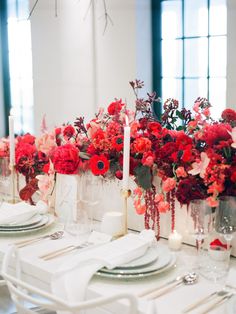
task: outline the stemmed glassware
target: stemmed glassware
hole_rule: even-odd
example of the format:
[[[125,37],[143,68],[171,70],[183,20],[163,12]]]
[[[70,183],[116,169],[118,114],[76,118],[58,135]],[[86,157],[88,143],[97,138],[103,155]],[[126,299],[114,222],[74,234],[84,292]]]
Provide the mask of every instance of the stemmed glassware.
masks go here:
[[[216,232],[222,235],[226,241],[227,243],[227,249],[229,249],[230,248],[230,244],[233,238],[234,234],[236,230],[236,197],[230,196],[225,196],[220,200],[219,205],[216,209],[215,222],[215,228]]]
[[[11,172],[9,166],[9,158],[7,157],[1,157],[0,160],[0,196],[1,202],[10,198],[10,192],[11,178],[10,176]]]
[[[204,200],[198,199],[200,200],[195,200],[190,203],[190,207],[188,211],[188,221],[187,228],[188,232],[196,241],[196,245],[198,252],[202,245],[203,241],[209,234],[212,231],[213,227],[213,221],[214,221],[213,217],[212,208],[208,205],[206,201]]]

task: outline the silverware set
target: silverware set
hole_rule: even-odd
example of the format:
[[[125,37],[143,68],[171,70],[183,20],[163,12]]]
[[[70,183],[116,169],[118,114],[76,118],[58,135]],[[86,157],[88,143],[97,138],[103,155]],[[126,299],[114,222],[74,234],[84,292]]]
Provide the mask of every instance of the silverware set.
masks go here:
[[[223,290],[219,291],[216,291],[197,301],[187,307],[183,310],[183,313],[188,313],[200,307],[205,306],[201,309],[203,310],[198,313],[201,314],[206,314],[221,305],[232,297],[235,294],[231,291]],[[207,305],[207,306],[204,305],[208,304]]]

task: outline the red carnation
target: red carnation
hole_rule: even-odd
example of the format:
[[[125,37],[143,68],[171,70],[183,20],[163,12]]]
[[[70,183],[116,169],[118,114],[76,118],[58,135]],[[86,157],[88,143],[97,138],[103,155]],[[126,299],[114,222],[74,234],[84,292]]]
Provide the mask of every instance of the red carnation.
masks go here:
[[[162,128],[161,124],[157,122],[149,122],[147,126],[148,129],[151,134],[157,137],[161,136],[160,135],[160,131],[161,133]]]
[[[24,143],[18,143],[17,147],[16,148],[16,169],[25,176],[32,176],[34,173],[35,160],[34,157],[36,153],[36,149],[35,145],[31,145],[23,142]]]
[[[151,150],[152,143],[148,138],[142,137],[140,137],[136,139],[135,140],[133,143],[133,149],[135,153],[142,153],[147,152]]]
[[[17,138],[19,144],[20,143],[26,143],[32,145],[36,144],[35,143],[35,136],[32,135],[28,133],[24,135]]]
[[[95,155],[90,159],[89,164],[91,170],[94,175],[102,175],[106,173],[108,171],[109,167],[109,162],[107,158],[103,155]]]
[[[226,121],[224,122],[229,122],[236,121],[236,111],[232,109],[228,108],[224,110],[221,115],[222,119]]]
[[[74,145],[70,144],[65,144],[67,145],[60,146],[55,149],[53,153],[52,159],[54,166],[56,172],[63,174],[73,174],[77,173],[77,171],[79,163],[79,151]]]
[[[111,103],[108,107],[108,109],[107,109],[109,114],[111,115],[115,115],[120,113],[121,110],[124,105],[122,102],[121,98],[120,100],[116,100],[116,101]]]
[[[207,125],[204,129],[204,133],[203,138],[209,146],[216,145],[223,141],[231,140],[231,136],[230,133],[232,130],[231,126],[229,124],[221,123],[217,123],[219,124]]]

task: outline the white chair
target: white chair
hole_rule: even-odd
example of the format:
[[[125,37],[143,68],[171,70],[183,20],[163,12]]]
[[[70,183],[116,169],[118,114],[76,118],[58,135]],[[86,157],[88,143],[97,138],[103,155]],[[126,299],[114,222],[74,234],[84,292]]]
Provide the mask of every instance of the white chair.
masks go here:
[[[1,275],[5,280],[8,286],[12,299],[16,306],[18,313],[23,314],[35,314],[39,308],[41,309],[53,311],[66,311],[75,314],[84,312],[80,310],[85,310],[89,309],[96,308],[105,304],[111,303],[118,300],[125,299],[129,301],[129,314],[138,314],[137,305],[137,298],[133,295],[129,293],[121,293],[114,295],[106,297],[100,297],[85,301],[71,304],[68,304],[68,301],[61,299],[55,295],[45,292],[40,289],[25,282],[21,278],[21,271],[20,262],[18,257],[17,250],[14,246],[11,246],[5,254],[3,259]],[[13,256],[15,257],[15,262],[14,266],[15,268],[14,275],[9,273],[9,265],[12,260]],[[26,304],[30,304],[28,303],[33,304],[34,308],[29,309]]]

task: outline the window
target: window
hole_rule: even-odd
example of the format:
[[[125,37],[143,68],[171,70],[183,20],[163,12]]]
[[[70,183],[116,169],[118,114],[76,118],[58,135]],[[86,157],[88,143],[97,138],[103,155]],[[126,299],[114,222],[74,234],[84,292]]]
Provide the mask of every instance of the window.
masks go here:
[[[183,106],[188,109],[192,108],[193,103],[198,96],[208,98],[214,107],[213,117],[217,118],[222,110],[226,107],[226,48],[227,44],[226,39],[227,25],[226,27],[227,13],[226,0],[162,0],[160,9],[161,15],[161,31],[160,35],[161,49],[161,60],[162,64],[161,75],[161,80],[162,100],[172,97],[178,99]]]
[[[27,18],[28,10],[28,0],[12,0],[8,2],[8,33],[9,55],[10,84],[11,102],[15,119],[15,133],[19,134],[29,132],[33,132],[33,89],[32,66],[31,32],[30,22]]]

